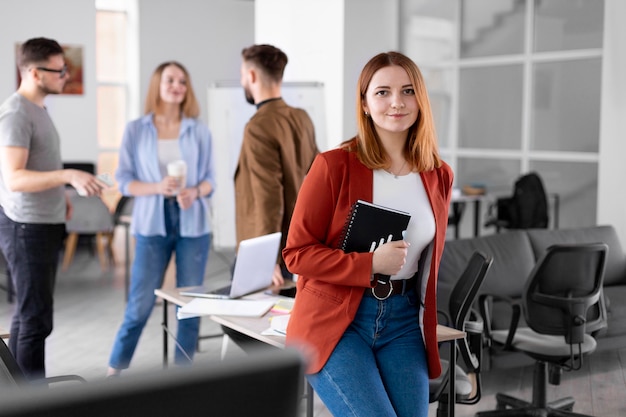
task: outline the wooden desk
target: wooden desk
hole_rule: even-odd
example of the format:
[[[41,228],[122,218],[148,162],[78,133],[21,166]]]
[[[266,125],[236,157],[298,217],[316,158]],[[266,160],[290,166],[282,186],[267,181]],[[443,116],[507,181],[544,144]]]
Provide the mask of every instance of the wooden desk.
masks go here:
[[[261,333],[270,327],[270,317],[283,314],[270,312],[258,318],[231,316],[222,316],[210,315],[210,319],[222,325],[267,344],[280,348],[284,348],[286,339],[282,336],[265,335]],[[178,306],[183,306],[194,298],[180,295],[180,288],[172,289],[155,289],[155,295],[163,300],[163,366],[168,367],[168,301]],[[456,348],[450,349],[449,366],[448,401],[449,416],[454,417],[455,409],[455,386]],[[456,340],[464,337],[466,333],[446,326],[437,325],[437,338],[439,342],[450,342],[456,344]],[[313,395],[312,388],[307,383],[307,416],[313,417]]]

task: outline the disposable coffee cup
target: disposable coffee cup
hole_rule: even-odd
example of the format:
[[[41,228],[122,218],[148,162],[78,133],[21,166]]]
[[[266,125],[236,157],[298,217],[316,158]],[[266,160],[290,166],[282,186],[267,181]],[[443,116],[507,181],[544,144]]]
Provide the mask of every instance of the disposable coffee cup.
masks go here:
[[[170,162],[167,167],[168,176],[174,177],[177,181],[177,187],[174,194],[178,194],[186,184],[187,165],[184,160],[175,160],[177,161]]]

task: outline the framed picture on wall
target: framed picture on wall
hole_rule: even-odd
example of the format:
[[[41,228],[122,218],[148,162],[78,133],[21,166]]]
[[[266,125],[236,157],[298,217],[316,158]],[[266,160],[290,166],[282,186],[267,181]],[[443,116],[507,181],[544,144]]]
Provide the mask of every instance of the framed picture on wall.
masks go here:
[[[83,47],[75,45],[61,45],[64,51],[65,60],[69,73],[69,78],[65,85],[61,94],[77,95],[81,95],[84,93],[83,72]],[[16,67],[16,75],[17,87],[19,87],[21,80],[20,70]],[[21,43],[16,43],[16,64],[17,62],[17,57]]]

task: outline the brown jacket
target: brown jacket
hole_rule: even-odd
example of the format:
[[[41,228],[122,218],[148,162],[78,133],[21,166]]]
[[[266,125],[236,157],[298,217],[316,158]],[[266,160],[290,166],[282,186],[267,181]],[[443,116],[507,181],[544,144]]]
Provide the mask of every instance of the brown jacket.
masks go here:
[[[318,151],[315,140],[314,127],[310,118],[304,110],[288,106],[281,98],[263,104],[246,125],[237,168],[235,174],[235,194],[237,245],[243,240],[275,232],[282,232],[281,251],[285,245],[289,225],[299,189]],[[283,264],[282,257],[279,252],[278,263]]]
[[[358,161],[355,153],[337,149],[320,154],[314,163],[302,187],[294,213],[287,246],[283,253],[286,262],[291,271],[298,274],[296,301],[288,324],[286,344],[303,348],[309,356],[308,373],[316,373],[322,368],[346,329],[353,320],[365,291],[371,287],[372,253],[345,253],[337,248],[346,218],[353,202],[359,199],[373,201],[373,172]],[[440,167],[420,174],[434,214],[436,227],[435,238],[423,252],[424,267],[420,272],[422,307],[420,317],[416,317],[423,331],[430,378],[436,378],[441,372],[436,332],[437,318],[436,288],[439,264],[444,247],[453,176],[451,168],[445,163]]]

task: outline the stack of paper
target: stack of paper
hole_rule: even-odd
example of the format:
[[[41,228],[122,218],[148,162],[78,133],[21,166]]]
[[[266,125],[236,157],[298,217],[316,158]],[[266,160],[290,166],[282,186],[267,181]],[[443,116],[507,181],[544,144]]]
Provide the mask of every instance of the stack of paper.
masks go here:
[[[260,317],[269,311],[275,303],[275,299],[248,300],[236,299],[238,300],[222,299],[195,298],[179,309],[177,315],[178,319],[182,319],[207,315],[224,315],[254,317]]]
[[[282,336],[284,337],[286,335],[286,331],[290,316],[290,313],[285,315],[281,315],[272,317],[270,323],[270,327],[262,332],[263,335]]]
[[[294,303],[294,299],[292,298],[280,298],[272,308],[271,310],[273,313],[284,314],[289,314],[291,311],[293,307]]]

